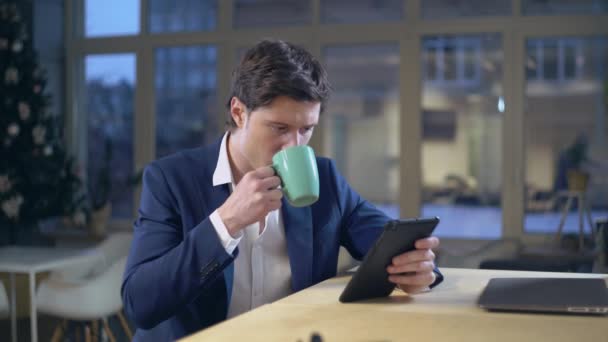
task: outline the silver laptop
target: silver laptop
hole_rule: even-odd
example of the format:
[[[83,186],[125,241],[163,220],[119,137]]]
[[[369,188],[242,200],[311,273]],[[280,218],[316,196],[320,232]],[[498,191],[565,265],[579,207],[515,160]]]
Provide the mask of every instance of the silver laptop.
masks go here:
[[[608,314],[608,291],[605,279],[575,278],[492,278],[478,299],[478,305],[486,310],[537,312],[604,315]]]

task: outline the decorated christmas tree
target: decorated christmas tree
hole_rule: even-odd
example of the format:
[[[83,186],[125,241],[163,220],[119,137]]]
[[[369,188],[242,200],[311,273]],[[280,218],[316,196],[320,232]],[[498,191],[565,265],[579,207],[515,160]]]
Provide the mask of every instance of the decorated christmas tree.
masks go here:
[[[40,67],[25,25],[16,5],[4,2],[0,4],[0,229],[5,230],[2,234],[9,237],[9,241],[15,242],[16,231],[24,227],[33,225],[48,217],[66,216],[75,217],[80,221],[84,221],[83,212],[79,210],[84,202],[80,180],[76,172],[74,163],[66,151],[65,144],[62,138],[61,118],[49,112],[50,97],[45,94],[46,74]]]

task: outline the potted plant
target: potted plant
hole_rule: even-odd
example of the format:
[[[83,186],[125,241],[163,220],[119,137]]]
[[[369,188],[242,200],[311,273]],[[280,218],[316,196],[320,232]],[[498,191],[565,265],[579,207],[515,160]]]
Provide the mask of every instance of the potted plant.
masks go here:
[[[89,223],[92,235],[99,237],[105,236],[108,222],[112,213],[112,205],[111,201],[112,191],[112,184],[117,180],[113,180],[111,174],[111,164],[113,156],[113,144],[111,139],[107,138],[104,143],[104,150],[100,167],[89,184],[89,192],[91,212]],[[136,186],[141,182],[144,172],[140,170],[127,178],[124,182],[120,181],[122,191],[128,190]]]
[[[90,229],[94,236],[104,236],[106,231],[106,226],[111,214],[111,205],[110,196],[112,188],[112,184],[110,170],[110,166],[112,158],[112,149],[113,149],[111,140],[109,138],[104,141],[104,152],[100,169],[97,172],[93,181],[89,183],[89,192],[91,207]]]

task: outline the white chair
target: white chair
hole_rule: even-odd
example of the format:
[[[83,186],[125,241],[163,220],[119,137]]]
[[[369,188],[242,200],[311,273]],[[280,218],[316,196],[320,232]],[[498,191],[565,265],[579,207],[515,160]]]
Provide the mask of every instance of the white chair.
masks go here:
[[[95,248],[102,257],[88,264],[55,272],[40,284],[37,290],[37,300],[39,312],[64,319],[62,323],[56,328],[51,341],[59,341],[64,331],[66,320],[85,322],[85,341],[91,341],[91,329],[93,334],[99,336],[97,322],[101,320],[105,331],[111,341],[116,341],[109,327],[107,319],[113,315],[117,315],[124,330],[128,337],[132,340],[132,334],[122,313],[122,303],[120,293],[121,282],[132,237],[131,233],[116,233],[111,235]],[[93,322],[90,328],[87,322]]]

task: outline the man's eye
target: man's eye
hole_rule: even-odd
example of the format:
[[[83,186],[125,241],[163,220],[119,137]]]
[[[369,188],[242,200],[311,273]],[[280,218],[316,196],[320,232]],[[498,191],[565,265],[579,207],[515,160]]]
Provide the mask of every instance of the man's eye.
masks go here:
[[[314,128],[313,126],[309,127],[306,127],[302,128],[302,133],[307,133],[311,132]]]
[[[286,132],[287,131],[287,127],[283,126],[272,126],[272,128],[275,132],[282,133]]]

